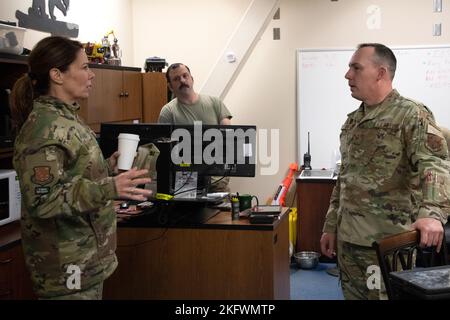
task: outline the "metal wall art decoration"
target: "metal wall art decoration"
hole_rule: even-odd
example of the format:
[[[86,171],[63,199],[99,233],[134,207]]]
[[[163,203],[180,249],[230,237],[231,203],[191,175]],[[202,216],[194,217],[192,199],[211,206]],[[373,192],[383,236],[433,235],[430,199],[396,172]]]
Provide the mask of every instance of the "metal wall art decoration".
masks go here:
[[[46,0],[33,0],[32,5],[28,10],[28,14],[22,12],[18,10],[16,12],[16,17],[18,21],[19,28],[20,27],[51,33],[53,35],[66,36],[76,38],[79,32],[79,27],[77,24],[56,20],[54,13],[55,8],[61,11],[66,16],[69,9],[70,0],[48,0],[48,15],[46,11]]]

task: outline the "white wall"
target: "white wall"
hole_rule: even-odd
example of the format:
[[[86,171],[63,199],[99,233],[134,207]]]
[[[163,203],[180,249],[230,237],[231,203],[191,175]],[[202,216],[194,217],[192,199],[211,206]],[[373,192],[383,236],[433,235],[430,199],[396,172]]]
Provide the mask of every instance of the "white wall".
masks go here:
[[[234,116],[233,124],[256,124],[259,128],[280,129],[280,168],[274,176],[258,176],[254,179],[233,177],[231,185],[233,191],[250,192],[257,195],[263,201],[274,193],[278,184],[283,178],[290,162],[296,161],[296,71],[295,50],[301,48],[355,47],[359,42],[378,41],[392,46],[450,44],[450,0],[443,0],[443,13],[432,13],[432,0],[280,0],[281,19],[272,21],[256,46],[224,100]],[[145,59],[150,56],[164,57],[169,63],[184,62],[190,66],[198,89],[202,86],[251,0],[117,0],[101,1],[71,0],[74,21],[80,24],[80,37],[83,41],[99,39],[109,28],[114,28],[124,51],[124,64],[142,67]],[[15,8],[24,10],[31,5],[31,1],[19,1],[0,0],[0,19],[14,19]],[[366,23],[368,16],[366,10],[371,5],[378,5],[381,9],[381,29],[369,30]],[[442,37],[431,36],[432,23],[442,22]],[[272,27],[281,27],[281,40],[272,40]],[[317,94],[326,94],[317,83]],[[27,41],[33,42],[28,36]]]
[[[134,62],[143,66],[146,58],[153,56],[164,57],[168,63],[182,62],[189,66],[193,74],[195,89],[199,91],[211,70],[243,15],[252,0],[132,0],[133,32],[135,47]]]

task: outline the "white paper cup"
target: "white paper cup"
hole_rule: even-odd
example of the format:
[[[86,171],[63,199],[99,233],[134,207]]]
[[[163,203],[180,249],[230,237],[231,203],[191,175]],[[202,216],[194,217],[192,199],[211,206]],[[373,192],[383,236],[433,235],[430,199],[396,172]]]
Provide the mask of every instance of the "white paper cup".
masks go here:
[[[121,133],[118,137],[118,150],[120,153],[118,160],[118,170],[127,170],[131,169],[136,153],[139,141],[140,140],[139,135],[125,133]]]

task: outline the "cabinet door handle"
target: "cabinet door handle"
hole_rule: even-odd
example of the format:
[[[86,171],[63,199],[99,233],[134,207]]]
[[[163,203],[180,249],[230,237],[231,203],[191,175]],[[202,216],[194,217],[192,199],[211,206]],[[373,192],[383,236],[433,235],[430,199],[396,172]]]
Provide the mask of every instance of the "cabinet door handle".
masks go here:
[[[125,96],[124,92],[121,92],[119,95],[119,97],[124,97]]]
[[[13,258],[10,258],[2,261],[0,261],[0,265],[2,265],[10,263],[13,261]]]
[[[124,94],[125,97],[128,97],[129,95],[128,91],[127,93],[126,91]]]

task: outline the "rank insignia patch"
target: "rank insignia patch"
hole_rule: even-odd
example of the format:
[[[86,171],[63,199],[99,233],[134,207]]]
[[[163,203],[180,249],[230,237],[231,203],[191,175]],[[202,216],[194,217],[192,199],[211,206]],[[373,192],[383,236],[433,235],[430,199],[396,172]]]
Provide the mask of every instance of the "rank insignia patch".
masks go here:
[[[434,152],[438,152],[442,150],[444,142],[441,132],[430,123],[427,129],[426,146],[430,151]]]
[[[50,183],[53,181],[54,177],[50,172],[50,167],[46,166],[41,166],[43,167],[35,167],[33,168],[34,174],[31,178],[32,182],[39,185],[45,185]]]

